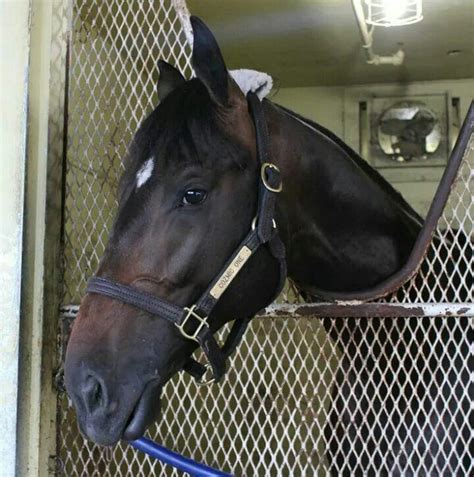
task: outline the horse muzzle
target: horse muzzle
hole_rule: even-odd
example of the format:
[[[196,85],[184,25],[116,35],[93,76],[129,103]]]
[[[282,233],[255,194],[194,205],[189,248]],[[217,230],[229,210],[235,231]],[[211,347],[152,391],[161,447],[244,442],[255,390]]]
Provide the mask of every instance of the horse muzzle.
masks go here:
[[[129,386],[116,386],[120,389],[113,389],[101,378],[91,373],[81,380],[66,379],[66,388],[76,410],[80,430],[85,437],[98,444],[106,446],[116,444],[120,439],[129,440],[134,440],[142,436],[146,430],[158,417],[160,406],[161,384],[159,379],[153,379],[141,386],[137,383],[131,385],[130,389],[125,388]]]

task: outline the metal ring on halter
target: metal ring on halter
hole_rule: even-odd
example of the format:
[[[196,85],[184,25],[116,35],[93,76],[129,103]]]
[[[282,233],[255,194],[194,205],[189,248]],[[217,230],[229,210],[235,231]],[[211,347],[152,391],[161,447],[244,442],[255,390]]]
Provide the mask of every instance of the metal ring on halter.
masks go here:
[[[281,179],[281,173],[279,169],[275,164],[267,162],[266,162],[262,164],[261,169],[261,179],[266,189],[274,193],[279,193],[283,190],[283,185]],[[269,184],[267,179],[266,172],[267,169],[272,169],[278,173],[279,175],[280,181],[277,187],[273,187]]]
[[[252,230],[256,230],[255,229],[257,225],[258,216],[255,216],[252,222],[251,226]],[[272,219],[272,224],[274,229],[278,228],[277,227],[277,225],[275,219]]]
[[[204,386],[209,385],[215,382],[215,378],[213,374],[212,377],[206,380],[205,381],[204,377],[209,370],[212,372],[211,368],[209,364],[206,364],[204,365],[205,371],[201,378],[198,380],[196,382],[198,386]]]

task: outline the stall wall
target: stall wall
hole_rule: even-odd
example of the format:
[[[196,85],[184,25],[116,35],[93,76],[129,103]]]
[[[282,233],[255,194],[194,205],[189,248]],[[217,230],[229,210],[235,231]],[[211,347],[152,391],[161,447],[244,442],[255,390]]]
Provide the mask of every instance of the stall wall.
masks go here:
[[[22,271],[22,249],[24,206],[24,180],[26,157],[28,62],[30,36],[29,31],[29,5],[27,1],[0,2],[0,74],[2,126],[0,130],[0,156],[1,160],[0,191],[1,214],[0,219],[0,401],[0,475],[7,477],[15,475],[17,405],[18,383],[21,275]],[[11,53],[14,44],[14,54]]]
[[[295,111],[302,115],[315,121],[326,127],[343,139],[355,150],[359,152],[359,102],[375,96],[399,96],[423,94],[441,94],[446,93],[451,97],[456,97],[460,99],[461,120],[464,118],[474,95],[474,78],[462,80],[419,82],[404,84],[381,84],[359,85],[348,87],[323,87],[285,88],[278,91],[272,99],[277,103]],[[406,166],[402,168],[385,168],[379,170],[404,196],[415,208],[421,215],[426,215],[443,171],[444,167],[414,167]]]

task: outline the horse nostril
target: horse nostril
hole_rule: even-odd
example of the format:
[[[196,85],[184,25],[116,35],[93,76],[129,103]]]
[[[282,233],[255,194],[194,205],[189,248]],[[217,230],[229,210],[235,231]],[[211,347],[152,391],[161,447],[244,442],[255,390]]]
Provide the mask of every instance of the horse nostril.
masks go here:
[[[102,407],[103,403],[102,397],[103,395],[102,391],[102,387],[99,382],[97,382],[94,389],[93,394],[93,401],[98,404],[99,407]]]
[[[93,413],[96,410],[102,409],[107,406],[107,401],[105,388],[101,380],[96,377],[90,374],[86,379],[83,389],[83,395],[85,403],[89,413]]]

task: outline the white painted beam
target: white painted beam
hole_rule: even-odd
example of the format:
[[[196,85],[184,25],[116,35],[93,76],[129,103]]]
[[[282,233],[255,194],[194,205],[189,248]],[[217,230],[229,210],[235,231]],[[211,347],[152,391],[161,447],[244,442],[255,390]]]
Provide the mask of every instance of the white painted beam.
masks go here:
[[[1,125],[0,130],[0,202],[1,206],[0,223],[0,410],[0,477],[15,476],[19,342],[20,310],[23,227],[24,182],[25,173],[27,116],[29,44],[29,15],[30,5],[28,0],[0,2],[0,102]]]

